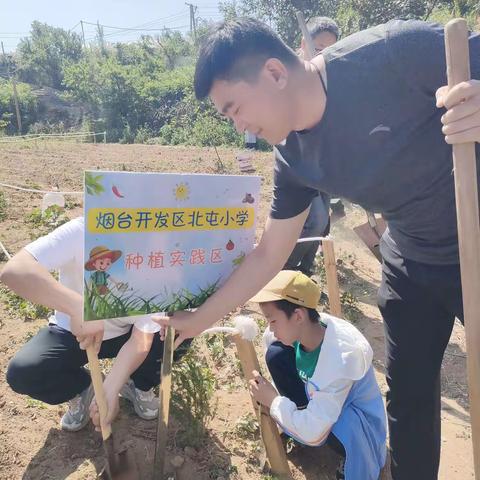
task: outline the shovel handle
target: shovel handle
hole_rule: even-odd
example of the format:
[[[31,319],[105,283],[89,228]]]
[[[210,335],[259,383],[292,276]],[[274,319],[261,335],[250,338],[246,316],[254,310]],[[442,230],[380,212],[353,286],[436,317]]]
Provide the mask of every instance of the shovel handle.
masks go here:
[[[470,400],[470,409],[474,460],[475,478],[480,479],[480,351],[478,347],[480,340],[480,299],[478,295],[480,288],[480,232],[477,177],[475,146],[473,142],[453,145],[453,159],[459,247],[464,318],[467,352],[467,365]],[[464,19],[456,19],[449,22],[445,28],[445,39],[448,85],[451,88],[461,82],[470,80],[468,29]]]
[[[315,47],[313,43],[313,40],[308,30],[304,16],[303,12],[297,10],[296,14],[297,20],[301,30],[304,39],[305,45],[305,54],[304,56],[305,60],[309,61],[315,57]]]
[[[93,347],[87,347],[86,351],[95,395],[95,399],[99,410],[101,433],[104,441],[110,437],[111,433],[111,425],[105,425],[105,420],[107,417],[108,411],[108,407],[104,390],[102,374],[97,353]]]

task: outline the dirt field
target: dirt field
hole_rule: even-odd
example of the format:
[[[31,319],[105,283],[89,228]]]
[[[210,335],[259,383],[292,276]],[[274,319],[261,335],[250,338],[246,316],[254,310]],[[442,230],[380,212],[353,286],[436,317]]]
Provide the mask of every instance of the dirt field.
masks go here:
[[[14,394],[5,383],[5,372],[9,358],[47,321],[42,318],[28,320],[8,308],[5,294],[0,295],[0,480],[95,479],[103,464],[103,453],[100,437],[90,425],[79,433],[67,433],[59,430],[59,420],[65,409],[65,405],[51,406]],[[214,355],[204,339],[199,339],[194,346],[216,377],[218,388],[212,402],[217,404],[215,418],[208,424],[208,435],[191,445],[179,440],[182,429],[181,421],[173,420],[166,463],[173,477],[180,480],[272,479],[260,470],[263,454],[255,423],[251,419],[251,402],[239,372],[232,345],[226,341],[224,347]],[[22,146],[0,145],[0,182],[33,188],[50,189],[56,185],[62,190],[80,190],[84,169],[218,173],[220,165],[213,149],[140,146],[57,144],[26,144]],[[381,389],[385,393],[383,329],[376,303],[376,293],[380,276],[380,265],[359,241],[350,227],[365,221],[361,209],[347,205],[347,217],[334,224],[333,230],[341,290],[351,292],[349,314],[354,322],[370,341],[375,353],[374,364]],[[467,395],[464,334],[462,326],[456,325],[446,354],[442,371],[442,458],[440,479],[445,480],[463,480],[473,478],[473,467]],[[25,217],[41,204],[41,195],[0,188],[7,200],[6,219],[0,222],[0,240],[12,254],[30,241],[34,229]],[[153,458],[156,423],[139,420],[128,402],[122,401],[120,414],[114,426],[117,436],[133,447],[142,470],[142,478],[149,479]],[[337,460],[327,447],[315,449],[297,447],[288,455],[294,479],[333,479]],[[272,159],[270,155],[257,153],[254,162],[258,173],[264,177],[260,220],[267,215],[271,190]],[[234,150],[219,149],[220,158],[227,172],[238,173]],[[66,212],[70,219],[82,214],[78,198],[71,198]],[[175,470],[170,460],[179,455],[185,462]],[[247,305],[256,317],[261,320],[254,307]],[[0,254],[0,270],[6,260]]]

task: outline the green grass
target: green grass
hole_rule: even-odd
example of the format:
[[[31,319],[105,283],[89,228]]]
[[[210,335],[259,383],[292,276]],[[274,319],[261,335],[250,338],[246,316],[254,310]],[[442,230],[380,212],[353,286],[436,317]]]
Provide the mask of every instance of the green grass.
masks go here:
[[[25,223],[34,229],[29,235],[34,239],[43,236],[51,232],[63,224],[69,221],[69,218],[66,216],[63,208],[57,205],[52,205],[43,212],[37,208],[32,211],[32,212],[25,216]]]
[[[258,421],[256,416],[251,413],[249,413],[240,417],[237,421],[235,425],[234,431],[237,436],[243,439],[253,440],[258,438],[260,430]]]
[[[26,401],[26,406],[27,408],[46,409],[47,407],[45,403],[41,401],[28,397]]]
[[[354,322],[359,319],[362,313],[358,305],[358,300],[356,296],[350,292],[346,291],[341,295],[341,299],[340,299],[342,307],[343,317],[349,321]]]
[[[206,341],[207,347],[211,356],[211,357],[216,364],[220,363],[225,354],[225,347],[228,342],[228,338],[223,334],[217,334],[206,337]]]
[[[5,287],[0,287],[0,298],[6,306],[8,311],[13,315],[22,317],[25,320],[29,320],[43,318],[47,318],[53,312],[46,307],[32,303],[17,295]]]
[[[160,312],[172,312],[196,308],[205,302],[205,300],[217,290],[219,279],[213,283],[205,288],[200,288],[198,293],[194,294],[185,289],[173,295],[173,299],[169,301],[161,300],[159,294],[149,298],[144,298],[140,296],[135,292],[129,292],[117,294],[110,291],[105,295],[100,295],[95,287],[92,287],[85,281],[84,302],[84,312],[86,320],[104,319],[122,317],[155,313]]]
[[[2,191],[0,191],[0,221],[2,221],[6,219],[7,215],[7,203],[4,192]]]
[[[196,447],[201,446],[207,424],[215,415],[216,406],[212,404],[211,400],[217,386],[215,376],[204,360],[200,357],[194,343],[192,346],[179,362],[174,364],[173,368],[172,397],[172,413],[181,421],[182,429],[179,433],[178,440],[181,444]]]

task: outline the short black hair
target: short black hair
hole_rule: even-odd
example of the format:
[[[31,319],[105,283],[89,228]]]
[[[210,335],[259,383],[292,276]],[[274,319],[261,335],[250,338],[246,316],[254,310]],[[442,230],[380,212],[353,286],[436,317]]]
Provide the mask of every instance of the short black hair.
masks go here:
[[[297,308],[303,308],[307,311],[309,318],[312,323],[318,323],[319,319],[319,314],[317,310],[299,305],[286,300],[277,300],[272,302],[277,308],[286,314],[288,318],[290,317]]]
[[[328,17],[312,17],[307,23],[307,28],[312,38],[325,31],[332,33],[335,37],[337,41],[340,34],[338,25],[334,20]]]
[[[289,67],[300,63],[294,51],[289,48],[273,30],[263,23],[252,18],[244,17],[220,23],[205,40],[200,49],[195,71],[194,84],[196,99],[202,99],[208,96],[215,80],[250,79],[256,78],[265,61],[270,58],[277,58]]]

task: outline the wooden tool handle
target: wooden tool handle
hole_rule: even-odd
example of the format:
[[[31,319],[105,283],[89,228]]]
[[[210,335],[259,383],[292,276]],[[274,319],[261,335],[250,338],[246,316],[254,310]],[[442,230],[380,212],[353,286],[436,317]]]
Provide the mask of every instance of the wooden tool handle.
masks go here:
[[[296,13],[297,20],[301,29],[305,45],[305,52],[304,56],[305,60],[309,61],[315,57],[315,47],[312,39],[307,27],[303,13],[304,12],[298,11]]]
[[[165,457],[168,440],[168,434],[169,414],[171,394],[173,354],[174,350],[175,331],[173,327],[167,326],[163,349],[163,356],[161,370],[161,376],[159,390],[159,408],[157,428],[157,433],[154,462],[154,467],[153,480],[163,480],[165,467]]]
[[[480,234],[477,179],[475,148],[474,143],[453,145],[453,158],[459,246],[464,317],[467,351],[467,363],[470,399],[470,409],[475,472],[476,478],[480,479],[480,345]],[[462,19],[456,19],[449,22],[445,28],[445,40],[448,84],[450,88],[461,82],[470,80],[470,74],[467,23]]]
[[[282,479],[292,479],[291,474],[286,456],[276,423],[270,416],[268,409],[262,406],[258,409],[254,399],[252,398],[253,407],[258,417],[262,438],[270,465],[273,472]],[[253,378],[253,370],[260,371],[259,361],[252,342],[244,339],[238,334],[233,336],[242,368],[243,373],[247,383]]]
[[[326,239],[322,241],[322,246],[324,258],[324,262],[329,300],[330,314],[337,317],[341,318],[342,314],[341,307],[341,301],[338,280],[336,264],[333,241]]]
[[[102,375],[97,353],[93,347],[87,347],[86,351],[87,355],[90,372],[95,395],[95,399],[99,410],[100,422],[102,437],[104,441],[110,437],[111,433],[111,424],[105,425],[105,420],[107,417],[108,411],[108,407],[105,394]]]

